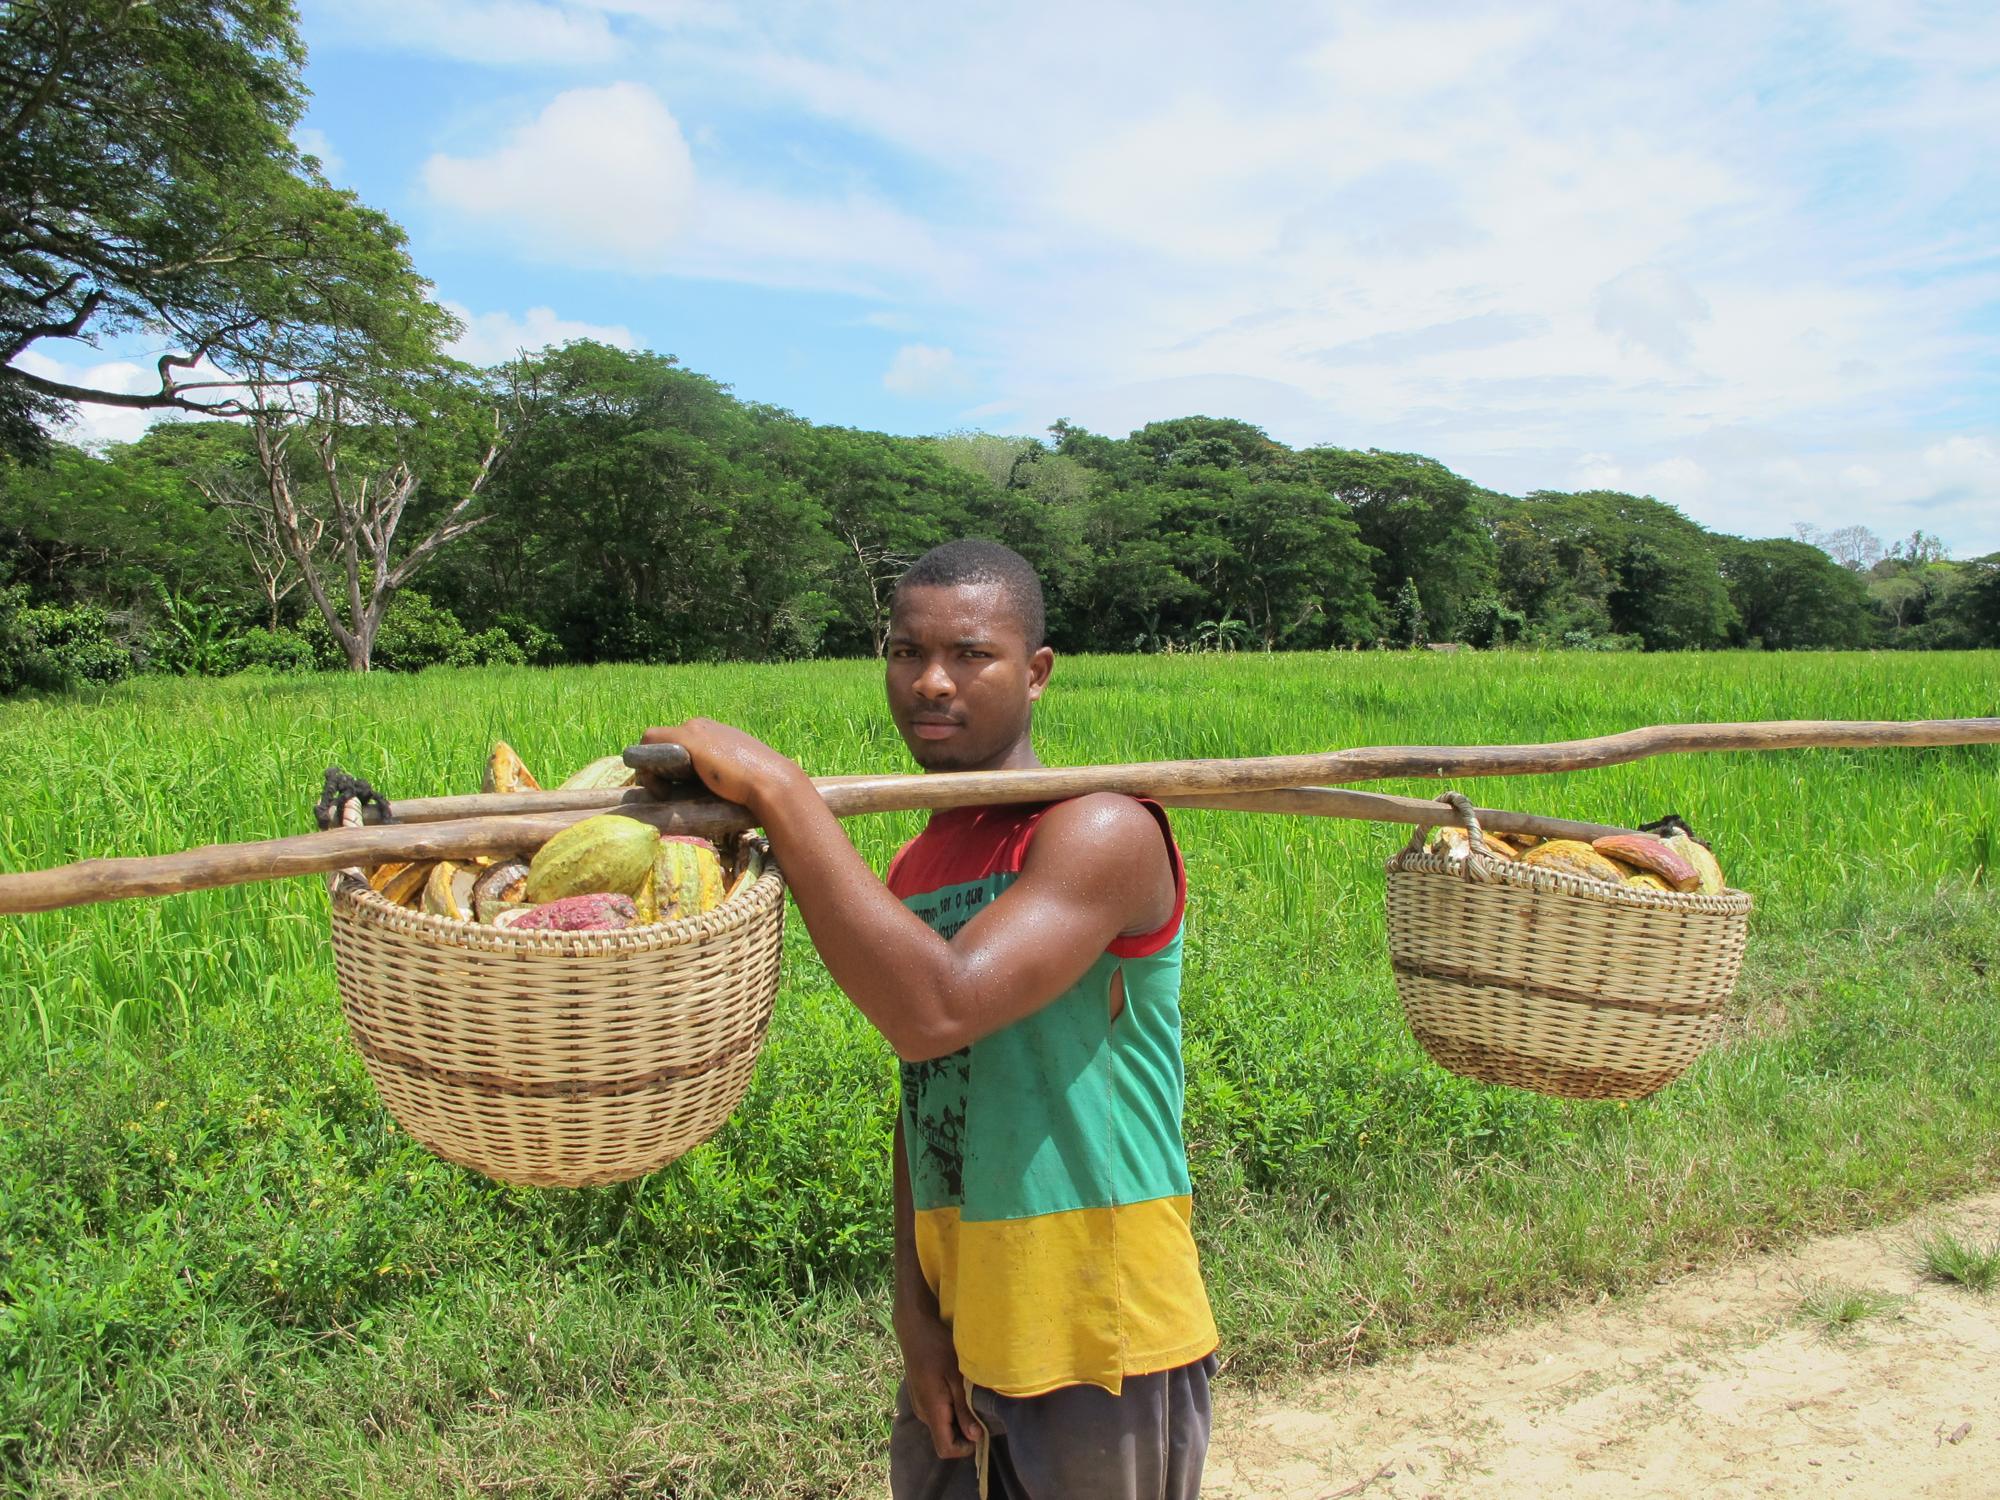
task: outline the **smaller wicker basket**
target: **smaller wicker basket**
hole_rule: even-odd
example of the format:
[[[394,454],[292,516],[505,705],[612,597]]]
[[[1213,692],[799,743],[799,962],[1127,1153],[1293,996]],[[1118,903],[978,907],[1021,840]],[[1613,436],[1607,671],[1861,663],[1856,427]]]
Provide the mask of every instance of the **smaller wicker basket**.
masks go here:
[[[729,901],[704,915],[611,933],[563,933],[499,929],[408,911],[347,877],[332,888],[332,936],[338,983],[350,1031],[386,1108],[415,1139],[440,1156],[506,1182],[539,1186],[585,1186],[630,1179],[661,1167],[719,1130],[744,1093],[768,1028],[779,975],[784,903],[782,876],[768,860],[763,875]]]
[[[1752,900],[1746,892],[1666,893],[1620,887],[1485,855],[1477,820],[1466,798],[1450,792],[1439,799],[1458,811],[1467,823],[1471,853],[1454,860],[1424,851],[1425,827],[1386,866],[1387,929],[1392,965],[1405,1016],[1418,1042],[1438,1065],[1466,1077],[1580,1100],[1637,1099],[1654,1093],[1679,1076],[1715,1039],[1740,966]]]

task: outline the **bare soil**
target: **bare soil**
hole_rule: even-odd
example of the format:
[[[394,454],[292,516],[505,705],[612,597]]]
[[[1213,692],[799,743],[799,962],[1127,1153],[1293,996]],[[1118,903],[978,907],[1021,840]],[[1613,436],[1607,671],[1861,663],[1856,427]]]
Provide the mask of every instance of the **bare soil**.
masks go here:
[[[1219,1399],[1205,1493],[1212,1500],[1408,1500],[1510,1497],[1550,1500],[1851,1495],[1983,1500],[2000,1495],[2000,1292],[1986,1297],[1924,1277],[1917,1248],[1928,1230],[1946,1228],[1983,1245],[2000,1236],[2000,1191],[1939,1207],[1896,1226],[1811,1242],[1799,1249],[1677,1279],[1639,1297],[1612,1301],[1412,1358],[1342,1373],[1278,1395]],[[1802,1314],[1801,1303],[1816,1286],[1846,1286],[1900,1299],[1836,1334]]]

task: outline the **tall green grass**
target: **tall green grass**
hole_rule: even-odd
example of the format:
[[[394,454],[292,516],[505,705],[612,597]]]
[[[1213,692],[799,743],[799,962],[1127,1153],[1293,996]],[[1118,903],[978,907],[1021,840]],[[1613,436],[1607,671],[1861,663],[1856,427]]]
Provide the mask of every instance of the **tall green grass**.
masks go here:
[[[319,885],[305,880],[0,921],[0,1454],[17,1484],[70,1493],[302,1493],[871,1494],[894,1357],[882,1314],[892,1076],[887,1051],[828,982],[794,922],[773,1034],[743,1109],[714,1141],[644,1182],[585,1192],[511,1191],[432,1160],[386,1121],[340,1028]],[[1192,881],[1186,990],[1190,1141],[1204,1251],[1234,1379],[1383,1352],[1585,1288],[1615,1288],[1696,1259],[1898,1209],[1988,1178],[1999,1155],[2000,909],[1988,883],[2000,817],[2000,752],[1990,749],[1693,755],[1476,788],[1489,803],[1622,822],[1678,811],[1714,842],[1733,881],[1759,896],[1750,965],[1731,1039],[1661,1097],[1625,1110],[1473,1086],[1428,1066],[1402,1030],[1383,954],[1380,868],[1402,831],[1335,821],[1176,813]],[[658,724],[700,712],[734,720],[823,773],[907,768],[868,666],[610,668],[130,685],[97,698],[0,707],[0,868],[298,832],[329,762],[370,778],[393,798],[471,790],[490,741],[505,736],[544,774],[560,774]],[[1328,656],[1064,660],[1037,725],[1050,764],[1576,737],[1670,720],[1991,715],[2000,701],[2000,658],[1960,656]],[[901,815],[848,825],[877,868],[920,821]]]

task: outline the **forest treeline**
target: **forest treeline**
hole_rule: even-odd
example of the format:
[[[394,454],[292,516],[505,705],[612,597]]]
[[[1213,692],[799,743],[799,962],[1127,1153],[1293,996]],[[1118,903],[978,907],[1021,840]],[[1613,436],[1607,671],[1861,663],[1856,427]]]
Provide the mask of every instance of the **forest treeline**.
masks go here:
[[[1709,532],[1659,500],[1613,492],[1494,494],[1422,455],[1325,447],[1290,449],[1247,422],[1198,416],[1153,423],[1121,439],[1058,422],[1044,440],[965,433],[918,439],[822,425],[749,401],[664,356],[580,342],[537,355],[506,446],[477,495],[476,523],[436,551],[387,604],[371,665],[784,659],[879,652],[889,593],[901,568],[932,544],[965,534],[1000,538],[1027,555],[1046,580],[1051,643],[1068,652],[1409,647],[1432,643],[1607,650],[2000,646],[2000,555],[1954,562],[1925,534],[1888,548],[1857,526],[1807,539],[1746,539]],[[193,419],[157,425],[138,441],[93,454],[62,444],[0,466],[0,692],[114,679],[132,671],[192,673],[329,668],[348,663],[295,563],[271,532],[267,477],[247,423]],[[420,534],[463,496],[476,449],[438,439],[408,500],[405,531]],[[304,507],[320,477],[304,447],[287,460]],[[336,548],[319,583],[336,604],[345,585]],[[351,463],[367,472],[369,432],[350,435]]]

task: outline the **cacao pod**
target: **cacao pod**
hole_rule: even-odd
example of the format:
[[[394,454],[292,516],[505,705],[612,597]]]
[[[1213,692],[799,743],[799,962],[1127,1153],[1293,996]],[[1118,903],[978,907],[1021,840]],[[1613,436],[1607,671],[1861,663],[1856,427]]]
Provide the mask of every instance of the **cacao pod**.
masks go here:
[[[1702,893],[1711,894],[1721,893],[1726,887],[1724,876],[1710,848],[1684,833],[1676,832],[1665,841],[1695,869],[1699,878],[1698,888]]]
[[[1520,863],[1528,866],[1558,870],[1585,878],[1622,885],[1624,875],[1617,865],[1580,840],[1556,839],[1541,843],[1521,856]]]
[[[471,892],[472,908],[479,922],[490,924],[505,905],[524,902],[529,868],[527,863],[518,859],[509,859],[492,864],[479,873]]]
[[[594,760],[570,775],[560,786],[560,790],[591,790],[624,788],[636,785],[636,772],[624,763],[619,755],[611,755]]]
[[[1429,851],[1448,860],[1464,859],[1470,846],[1470,838],[1467,829],[1454,826],[1442,826],[1433,830],[1427,845]],[[1493,835],[1487,835],[1482,831],[1482,850],[1494,858],[1511,861],[1518,857],[1516,850]]]
[[[540,789],[538,782],[508,743],[503,740],[496,741],[490,754],[482,783],[482,791],[488,793],[509,793]]]
[[[659,838],[653,872],[654,891],[659,918],[669,920],[697,915],[720,905],[724,895],[723,873],[718,853],[709,841],[691,836],[668,835]]]
[[[1644,834],[1620,834],[1593,839],[1591,847],[1601,854],[1660,877],[1670,889],[1683,892],[1695,890],[1700,886],[1700,876],[1694,866],[1666,841]]]
[[[1656,874],[1645,871],[1638,871],[1626,877],[1623,883],[1628,889],[1644,889],[1668,892],[1671,888],[1666,881]]]
[[[418,861],[403,865],[395,875],[385,880],[378,890],[385,900],[399,906],[411,907],[419,904],[429,876],[434,866],[434,862]]]
[[[724,896],[725,904],[754,882],[761,875],[763,867],[763,854],[760,847],[746,839],[740,842],[732,864],[733,876]]]
[[[422,908],[428,914],[458,920],[468,920],[472,913],[474,887],[478,872],[469,868],[462,868],[452,861],[441,861],[432,867],[423,887]]]
[[[530,862],[525,899],[539,903],[581,894],[611,892],[630,897],[637,893],[653,870],[658,834],[649,825],[613,813],[589,817],[560,831],[539,849]]]
[[[639,914],[632,898],[621,893],[594,892],[574,895],[531,906],[518,914],[505,913],[507,920],[500,924],[512,930],[568,931],[619,931],[639,924]]]
[[[408,862],[390,862],[373,868],[368,875],[368,884],[371,889],[380,893],[384,887],[409,868]]]

